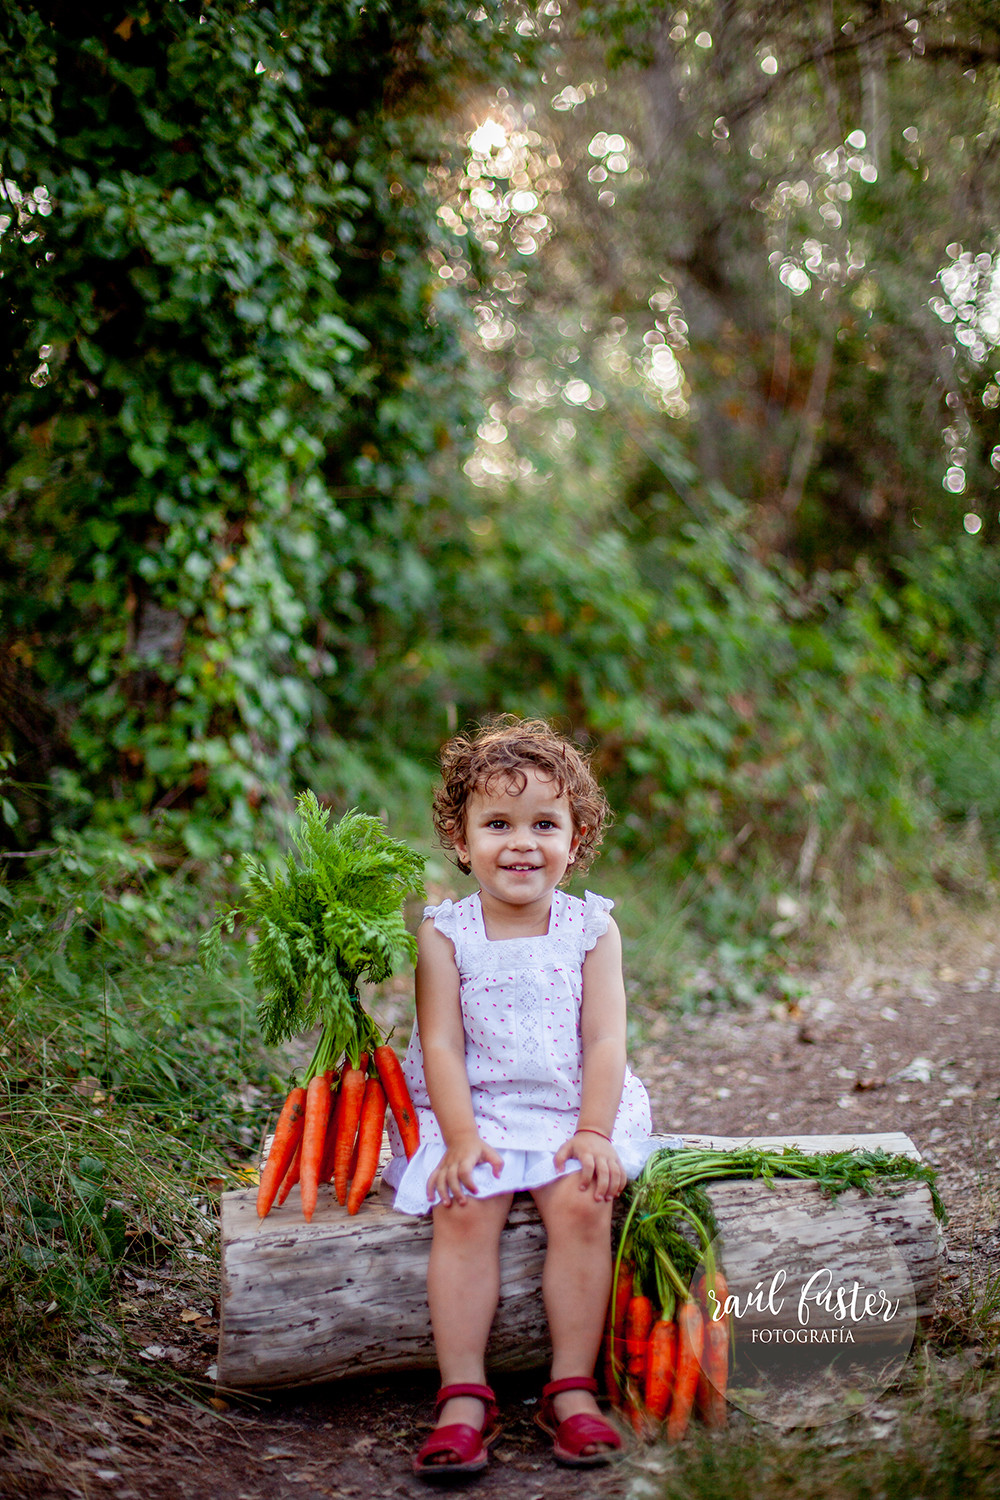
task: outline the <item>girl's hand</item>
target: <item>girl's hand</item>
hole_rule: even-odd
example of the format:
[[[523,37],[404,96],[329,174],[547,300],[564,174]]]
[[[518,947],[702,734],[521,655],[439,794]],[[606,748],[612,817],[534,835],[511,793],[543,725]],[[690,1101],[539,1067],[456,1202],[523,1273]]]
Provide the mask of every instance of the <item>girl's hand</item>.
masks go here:
[[[496,1150],[484,1142],[476,1133],[454,1139],[447,1147],[443,1157],[428,1179],[427,1190],[428,1200],[432,1202],[438,1195],[444,1207],[456,1203],[463,1205],[467,1200],[467,1193],[475,1196],[478,1191],[474,1184],[472,1173],[475,1166],[483,1162],[491,1165],[495,1179],[501,1175],[503,1162]]]
[[[584,1130],[575,1134],[558,1149],[554,1159],[556,1167],[561,1170],[570,1158],[580,1161],[580,1190],[585,1191],[592,1186],[595,1201],[611,1201],[621,1193],[626,1185],[627,1177],[614,1145],[599,1135]]]

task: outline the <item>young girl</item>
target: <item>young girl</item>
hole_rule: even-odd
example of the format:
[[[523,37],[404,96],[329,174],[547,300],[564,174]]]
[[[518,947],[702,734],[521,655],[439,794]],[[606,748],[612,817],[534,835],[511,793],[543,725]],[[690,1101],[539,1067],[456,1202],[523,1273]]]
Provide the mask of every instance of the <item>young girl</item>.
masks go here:
[[[397,1139],[385,1179],[396,1188],[395,1208],[411,1214],[434,1212],[427,1295],[442,1383],[436,1406],[438,1424],[414,1460],[415,1473],[435,1481],[484,1469],[498,1409],[485,1379],[485,1350],[499,1295],[499,1238],[516,1191],[531,1192],[548,1235],[542,1289],[553,1349],[551,1372],[537,1420],[554,1441],[554,1457],[565,1465],[588,1467],[607,1462],[621,1440],[597,1409],[593,1372],[599,1351],[611,1280],[612,1202],[644,1162],[651,1127],[647,1092],[625,1065],[626,1022],[620,939],[607,899],[588,892],[583,901],[558,889],[568,875],[586,870],[601,839],[608,806],[582,754],[543,723],[505,718],[471,738],[457,736],[442,751],[443,781],[434,801],[435,829],[479,888],[465,899],[427,908],[418,936],[417,1023],[404,1066],[420,1123],[421,1145],[407,1164]]]

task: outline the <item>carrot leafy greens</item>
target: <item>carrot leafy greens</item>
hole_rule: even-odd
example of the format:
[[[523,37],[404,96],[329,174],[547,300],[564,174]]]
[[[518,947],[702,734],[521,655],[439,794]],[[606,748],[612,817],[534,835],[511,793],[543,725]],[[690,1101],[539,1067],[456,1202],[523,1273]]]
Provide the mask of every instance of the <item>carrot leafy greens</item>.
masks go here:
[[[356,1072],[363,1056],[376,1058],[376,1069],[387,1071],[383,1036],[361,1004],[357,986],[363,981],[379,983],[403,964],[415,962],[417,945],[405,925],[403,906],[408,894],[422,894],[423,857],[387,834],[381,820],[352,809],[331,825],[329,813],[309,790],[297,798],[298,824],[291,832],[293,848],[275,872],[251,857],[244,859],[243,898],[239,904],[220,911],[201,942],[203,964],[210,970],[219,965],[224,933],[252,929],[256,937],[247,959],[258,993],[258,1019],[266,1041],[276,1044],[319,1025],[321,1035],[300,1086],[323,1074],[334,1087],[338,1068]],[[308,1218],[315,1202],[315,1173],[321,1175],[326,1156],[313,1144],[302,1162],[302,1196]],[[393,1071],[390,1101],[401,1112],[408,1155],[415,1149],[413,1105],[400,1094],[398,1069]],[[329,1093],[323,1095],[332,1129],[344,1114],[329,1106]],[[311,1141],[307,1110],[305,1130]],[[345,1148],[349,1159],[354,1138]]]

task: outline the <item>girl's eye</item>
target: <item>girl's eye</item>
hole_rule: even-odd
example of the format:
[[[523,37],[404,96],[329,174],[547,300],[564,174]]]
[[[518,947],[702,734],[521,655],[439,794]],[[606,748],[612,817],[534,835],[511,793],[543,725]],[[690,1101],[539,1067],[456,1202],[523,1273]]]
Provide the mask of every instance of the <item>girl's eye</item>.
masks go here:
[[[501,819],[491,819],[487,826],[492,829],[502,829],[507,826],[505,820]]]

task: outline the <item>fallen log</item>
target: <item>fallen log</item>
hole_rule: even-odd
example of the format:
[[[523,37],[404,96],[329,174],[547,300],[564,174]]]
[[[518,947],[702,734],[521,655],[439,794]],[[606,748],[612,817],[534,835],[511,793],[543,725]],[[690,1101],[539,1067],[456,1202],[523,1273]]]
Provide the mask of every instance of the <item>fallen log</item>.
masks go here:
[[[388,1189],[373,1191],[357,1216],[349,1217],[329,1187],[322,1190],[312,1223],[303,1222],[297,1189],[263,1221],[257,1221],[253,1189],[222,1195],[222,1293],[217,1377],[220,1388],[243,1390],[298,1386],[382,1372],[436,1367],[424,1288],[432,1222],[395,1213]],[[887,1240],[900,1276],[911,1281],[917,1319],[932,1312],[942,1252],[941,1236],[926,1186],[909,1184],[871,1198],[852,1191],[830,1200],[813,1183],[781,1179],[772,1188],[753,1179],[716,1181],[707,1188],[725,1248],[726,1263],[746,1278],[769,1275],[777,1258],[830,1269],[833,1276],[848,1281],[863,1264],[877,1265],[891,1295],[893,1268],[882,1264]],[[501,1298],[488,1349],[489,1369],[499,1372],[545,1365],[550,1351],[539,1289],[546,1237],[531,1199],[517,1199],[501,1238]],[[902,1133],[887,1134],[781,1137],[685,1137],[686,1143],[724,1150],[747,1144],[772,1147],[796,1144],[808,1153],[863,1148],[920,1157],[912,1141]]]

